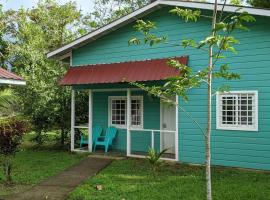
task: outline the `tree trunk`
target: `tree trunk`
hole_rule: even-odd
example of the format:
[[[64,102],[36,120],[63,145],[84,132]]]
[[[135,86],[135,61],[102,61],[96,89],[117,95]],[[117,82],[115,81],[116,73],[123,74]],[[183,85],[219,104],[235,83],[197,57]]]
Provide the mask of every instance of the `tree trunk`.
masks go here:
[[[7,158],[5,162],[7,163],[4,163],[4,173],[6,178],[6,182],[9,183],[11,183],[12,179],[11,175],[11,171],[12,167],[10,162]]]
[[[211,174],[211,140],[212,120],[212,82],[213,62],[213,47],[211,44],[209,47],[209,57],[208,76],[208,81],[207,79],[208,87],[208,107],[207,126],[207,131],[205,137],[205,149],[206,155],[205,153],[206,158],[205,162],[206,168],[206,186],[207,200],[212,200],[212,193]],[[217,0],[215,0],[212,23],[212,35],[215,36],[216,32],[217,31],[214,31],[216,25],[217,11]]]

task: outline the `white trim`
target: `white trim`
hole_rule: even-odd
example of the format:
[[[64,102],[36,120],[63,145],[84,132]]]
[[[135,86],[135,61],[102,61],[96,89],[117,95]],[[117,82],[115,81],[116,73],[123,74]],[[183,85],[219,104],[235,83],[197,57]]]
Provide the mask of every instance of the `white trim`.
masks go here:
[[[0,84],[4,84],[17,85],[26,85],[26,81],[20,80],[8,79],[4,79],[0,78]]]
[[[93,135],[92,128],[92,124],[93,120],[92,116],[93,104],[93,95],[92,90],[89,90],[89,106],[88,121],[88,151],[91,152],[92,152],[92,133]]]
[[[113,126],[120,129],[126,129],[127,127],[127,106],[126,109],[126,114],[125,118],[126,124],[124,125],[116,125],[111,123],[112,119],[111,108],[111,100],[115,99],[119,99],[126,100],[126,106],[128,105],[127,102],[127,96],[109,96],[108,99],[108,126]],[[131,100],[138,99],[141,101],[141,124],[140,126],[132,125],[129,127],[137,129],[143,129],[144,125],[144,102],[143,95],[137,95],[135,96],[131,96]],[[129,89],[130,91],[132,90],[130,89]],[[126,90],[127,92],[127,89]],[[131,121],[130,122],[131,124]]]
[[[259,109],[258,100],[258,91],[256,90],[248,90],[244,91],[233,91],[221,93],[222,92],[217,92],[216,95],[216,129],[223,130],[230,130],[249,131],[258,131],[258,107]],[[220,97],[223,95],[236,95],[238,94],[250,94],[254,95],[254,103],[255,107],[254,114],[254,125],[240,125],[236,126],[222,125],[220,120],[221,108],[220,101]]]
[[[140,155],[131,154],[127,157],[136,158],[145,158],[148,156]],[[177,161],[177,160],[170,158],[166,158],[162,157],[159,159],[167,161]]]
[[[72,66],[73,62],[73,54],[71,49],[70,54],[70,66]]]
[[[213,10],[213,5],[212,3],[188,2],[183,1],[171,0],[156,0],[156,1],[133,12],[111,23],[100,28],[81,37],[66,45],[48,53],[46,58],[51,58],[61,53],[69,51],[76,46],[78,46],[87,42],[93,41],[109,32],[113,31],[129,23],[134,21],[143,16],[159,8],[163,5],[175,6],[200,9]],[[243,8],[237,12],[242,12],[246,11],[253,15],[266,16],[270,16],[270,10],[264,9],[260,9],[249,7],[241,7],[229,5],[224,6],[224,12],[235,12],[238,8]],[[219,12],[222,8],[222,5],[219,3],[218,8]]]
[[[131,113],[131,93],[130,89],[127,89],[127,97],[126,106],[127,110],[126,112],[127,118],[126,122],[127,126],[127,155],[128,157],[131,153],[131,132],[130,134],[131,121],[130,117]]]
[[[186,1],[168,0],[160,0],[160,4],[165,5],[175,6],[191,8],[202,9],[209,10],[213,10],[214,6],[214,4],[212,3],[208,3],[194,2]],[[225,5],[224,10],[226,12],[234,12],[237,10],[238,13],[247,12],[250,14],[254,15],[265,16],[270,16],[270,10],[268,9],[263,9],[251,7],[242,7],[230,5]],[[218,11],[221,11],[223,6],[223,4],[218,4],[218,8],[217,6]],[[238,10],[239,9],[241,10]]]
[[[74,128],[81,129],[88,129],[90,127],[86,126],[74,126]]]
[[[131,128],[130,131],[139,131],[139,133],[135,133],[138,134],[140,134],[140,132],[149,132],[151,133],[151,148],[154,148],[154,138],[156,133],[166,132],[168,133],[172,133],[176,134],[177,131],[167,130],[163,130],[147,129],[135,129]],[[174,154],[175,158],[160,158],[164,160],[178,161],[178,158],[175,156],[178,154]],[[145,158],[147,156],[132,154],[128,155],[131,157]]]
[[[72,92],[71,97],[71,151],[74,151],[75,133],[75,128],[74,130],[75,124],[75,92],[74,90],[70,91]]]
[[[120,100],[127,100],[127,97],[125,96],[108,96],[108,126],[113,126],[117,128],[126,129],[127,127],[127,113],[125,113],[125,125],[115,125],[111,123],[112,119],[112,115],[111,110],[112,110],[111,105],[111,101],[115,99]]]
[[[179,158],[179,134],[178,136],[179,132],[178,128],[179,122],[179,107],[178,109],[179,103],[179,98],[177,94],[176,97],[176,116],[175,114],[176,118],[176,123],[175,142],[176,143],[175,148],[175,158],[178,162]]]
[[[179,99],[177,95],[175,97],[176,102],[176,106],[175,111],[176,112],[175,119],[176,123],[175,127],[175,131],[172,131],[162,130],[163,128],[162,123],[163,125],[163,111],[162,113],[163,107],[163,103],[161,99],[160,100],[160,130],[153,130],[156,131],[160,131],[160,149],[164,148],[163,147],[163,138],[161,132],[174,133],[175,135],[175,141],[174,139],[175,145],[175,160],[178,161],[179,159],[179,146],[178,137],[179,139],[178,132],[178,107]]]
[[[72,66],[72,61],[71,63],[72,57],[72,52],[69,52],[63,55],[58,58],[59,60],[63,60],[69,57],[70,57],[70,66]]]

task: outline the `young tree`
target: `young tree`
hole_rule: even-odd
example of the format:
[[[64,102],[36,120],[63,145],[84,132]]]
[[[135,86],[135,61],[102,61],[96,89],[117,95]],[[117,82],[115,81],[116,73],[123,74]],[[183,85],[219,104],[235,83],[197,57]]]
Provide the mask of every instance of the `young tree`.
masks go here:
[[[27,121],[14,117],[11,118],[1,119],[0,124],[0,156],[2,157],[1,162],[3,166],[4,174],[6,178],[6,182],[9,183],[12,181],[11,173],[12,171],[12,159],[15,155],[15,154],[18,150],[19,145],[20,145],[22,140],[23,134],[27,132],[28,126],[28,125]]]
[[[177,60],[171,59],[168,61],[168,65],[179,70],[181,72],[179,76],[169,78],[163,86],[156,86],[150,87],[144,84],[136,83],[131,83],[131,84],[139,87],[148,92],[161,98],[162,100],[173,103],[170,97],[174,95],[182,96],[184,100],[188,100],[187,92],[194,88],[198,88],[206,84],[207,88],[207,100],[208,100],[206,117],[207,121],[206,131],[197,121],[193,119],[191,115],[178,105],[180,109],[186,113],[195,123],[204,135],[205,143],[206,190],[207,199],[212,200],[211,169],[211,147],[212,115],[212,100],[214,91],[224,91],[228,90],[228,86],[222,86],[212,89],[213,78],[221,78],[227,80],[236,79],[240,78],[239,74],[230,72],[227,64],[220,64],[220,60],[225,58],[224,52],[229,52],[236,53],[234,46],[240,42],[231,34],[236,30],[248,30],[244,25],[245,22],[252,22],[256,20],[246,12],[238,13],[237,10],[233,13],[224,15],[223,10],[226,3],[226,0],[220,13],[218,13],[217,6],[217,0],[215,0],[213,12],[213,16],[206,16],[202,14],[200,10],[181,9],[177,7],[171,10],[170,13],[178,16],[187,22],[191,21],[195,22],[201,18],[199,17],[206,17],[207,19],[211,19],[212,24],[209,28],[210,35],[208,35],[202,40],[198,42],[193,39],[186,39],[181,41],[181,46],[184,48],[194,48],[207,53],[208,59],[208,67],[201,66],[200,70],[194,72],[191,67],[181,64]],[[142,43],[152,46],[157,44],[164,43],[171,44],[166,37],[153,34],[153,29],[157,29],[155,23],[148,21],[138,20],[134,28],[142,34],[143,38],[139,38],[135,37],[129,40],[129,44],[133,44],[138,45]],[[172,44],[176,45],[180,44]]]

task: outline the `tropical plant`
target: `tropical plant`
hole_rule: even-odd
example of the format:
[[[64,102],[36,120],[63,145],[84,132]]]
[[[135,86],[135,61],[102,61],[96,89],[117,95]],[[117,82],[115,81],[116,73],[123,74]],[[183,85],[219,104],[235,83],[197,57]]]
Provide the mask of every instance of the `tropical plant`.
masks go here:
[[[184,100],[188,101],[188,92],[192,89],[206,86],[207,90],[207,112],[205,117],[207,120],[206,127],[203,128],[200,123],[193,119],[192,115],[186,112],[184,108],[178,105],[177,106],[189,116],[197,126],[204,136],[205,142],[205,155],[206,177],[206,192],[208,200],[212,200],[211,167],[211,150],[212,114],[212,102],[213,94],[217,91],[229,91],[229,85],[218,85],[214,90],[212,84],[214,79],[224,79],[226,80],[239,79],[241,75],[229,71],[228,64],[219,61],[226,58],[229,52],[236,54],[237,52],[233,45],[239,44],[239,40],[234,37],[234,32],[241,30],[249,30],[244,24],[248,22],[254,22],[255,18],[246,12],[241,12],[238,10],[231,14],[224,14],[223,12],[226,1],[224,3],[220,13],[218,13],[218,2],[215,0],[213,12],[212,16],[202,14],[200,10],[185,9],[177,7],[171,10],[170,13],[177,16],[186,22],[196,22],[202,17],[206,17],[207,19],[211,19],[211,27],[209,27],[210,34],[200,41],[199,42],[193,39],[193,38],[181,40],[180,44],[170,43],[167,37],[157,35],[152,31],[157,28],[154,22],[148,21],[138,20],[134,27],[143,36],[142,38],[134,37],[130,39],[129,44],[139,45],[143,43],[151,46],[164,43],[185,48],[193,48],[204,52],[208,61],[207,67],[202,66],[199,70],[195,71],[190,67],[180,63],[176,59],[171,59],[168,61],[168,65],[181,71],[181,75],[167,79],[167,80],[163,86],[149,86],[139,83],[131,83],[131,84],[141,88],[149,93],[159,97],[166,102],[176,103],[171,101],[171,97],[177,95],[183,97]]]
[[[21,144],[23,135],[27,132],[29,126],[27,121],[21,118],[15,117],[10,117],[12,118],[8,118],[2,119],[0,121],[0,157],[2,157],[1,161],[3,168],[4,173],[6,178],[6,182],[9,183],[12,181],[11,172],[12,174],[12,160],[18,150],[19,145]]]
[[[151,170],[152,168],[153,172],[156,172],[157,170],[160,166],[162,162],[161,162],[160,158],[165,154],[168,149],[165,149],[160,152],[157,151],[153,148],[149,148],[148,153],[146,158],[151,166]]]

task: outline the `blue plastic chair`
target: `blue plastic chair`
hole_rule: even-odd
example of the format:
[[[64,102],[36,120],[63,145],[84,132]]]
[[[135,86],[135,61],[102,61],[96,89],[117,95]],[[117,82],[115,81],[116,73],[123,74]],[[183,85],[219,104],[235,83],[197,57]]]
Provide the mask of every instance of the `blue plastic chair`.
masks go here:
[[[104,146],[105,150],[105,152],[108,152],[109,146],[111,146],[114,138],[115,138],[117,131],[118,130],[114,127],[110,127],[106,129],[106,131],[105,136],[103,136],[96,138],[94,145],[94,151],[96,150],[96,146],[98,145],[100,146]]]
[[[101,136],[102,130],[101,126],[95,126],[92,130],[92,146],[94,146],[94,144],[97,138]],[[84,136],[83,132],[81,132],[80,143],[80,147],[81,149],[83,145],[86,144],[88,145],[88,137]]]

